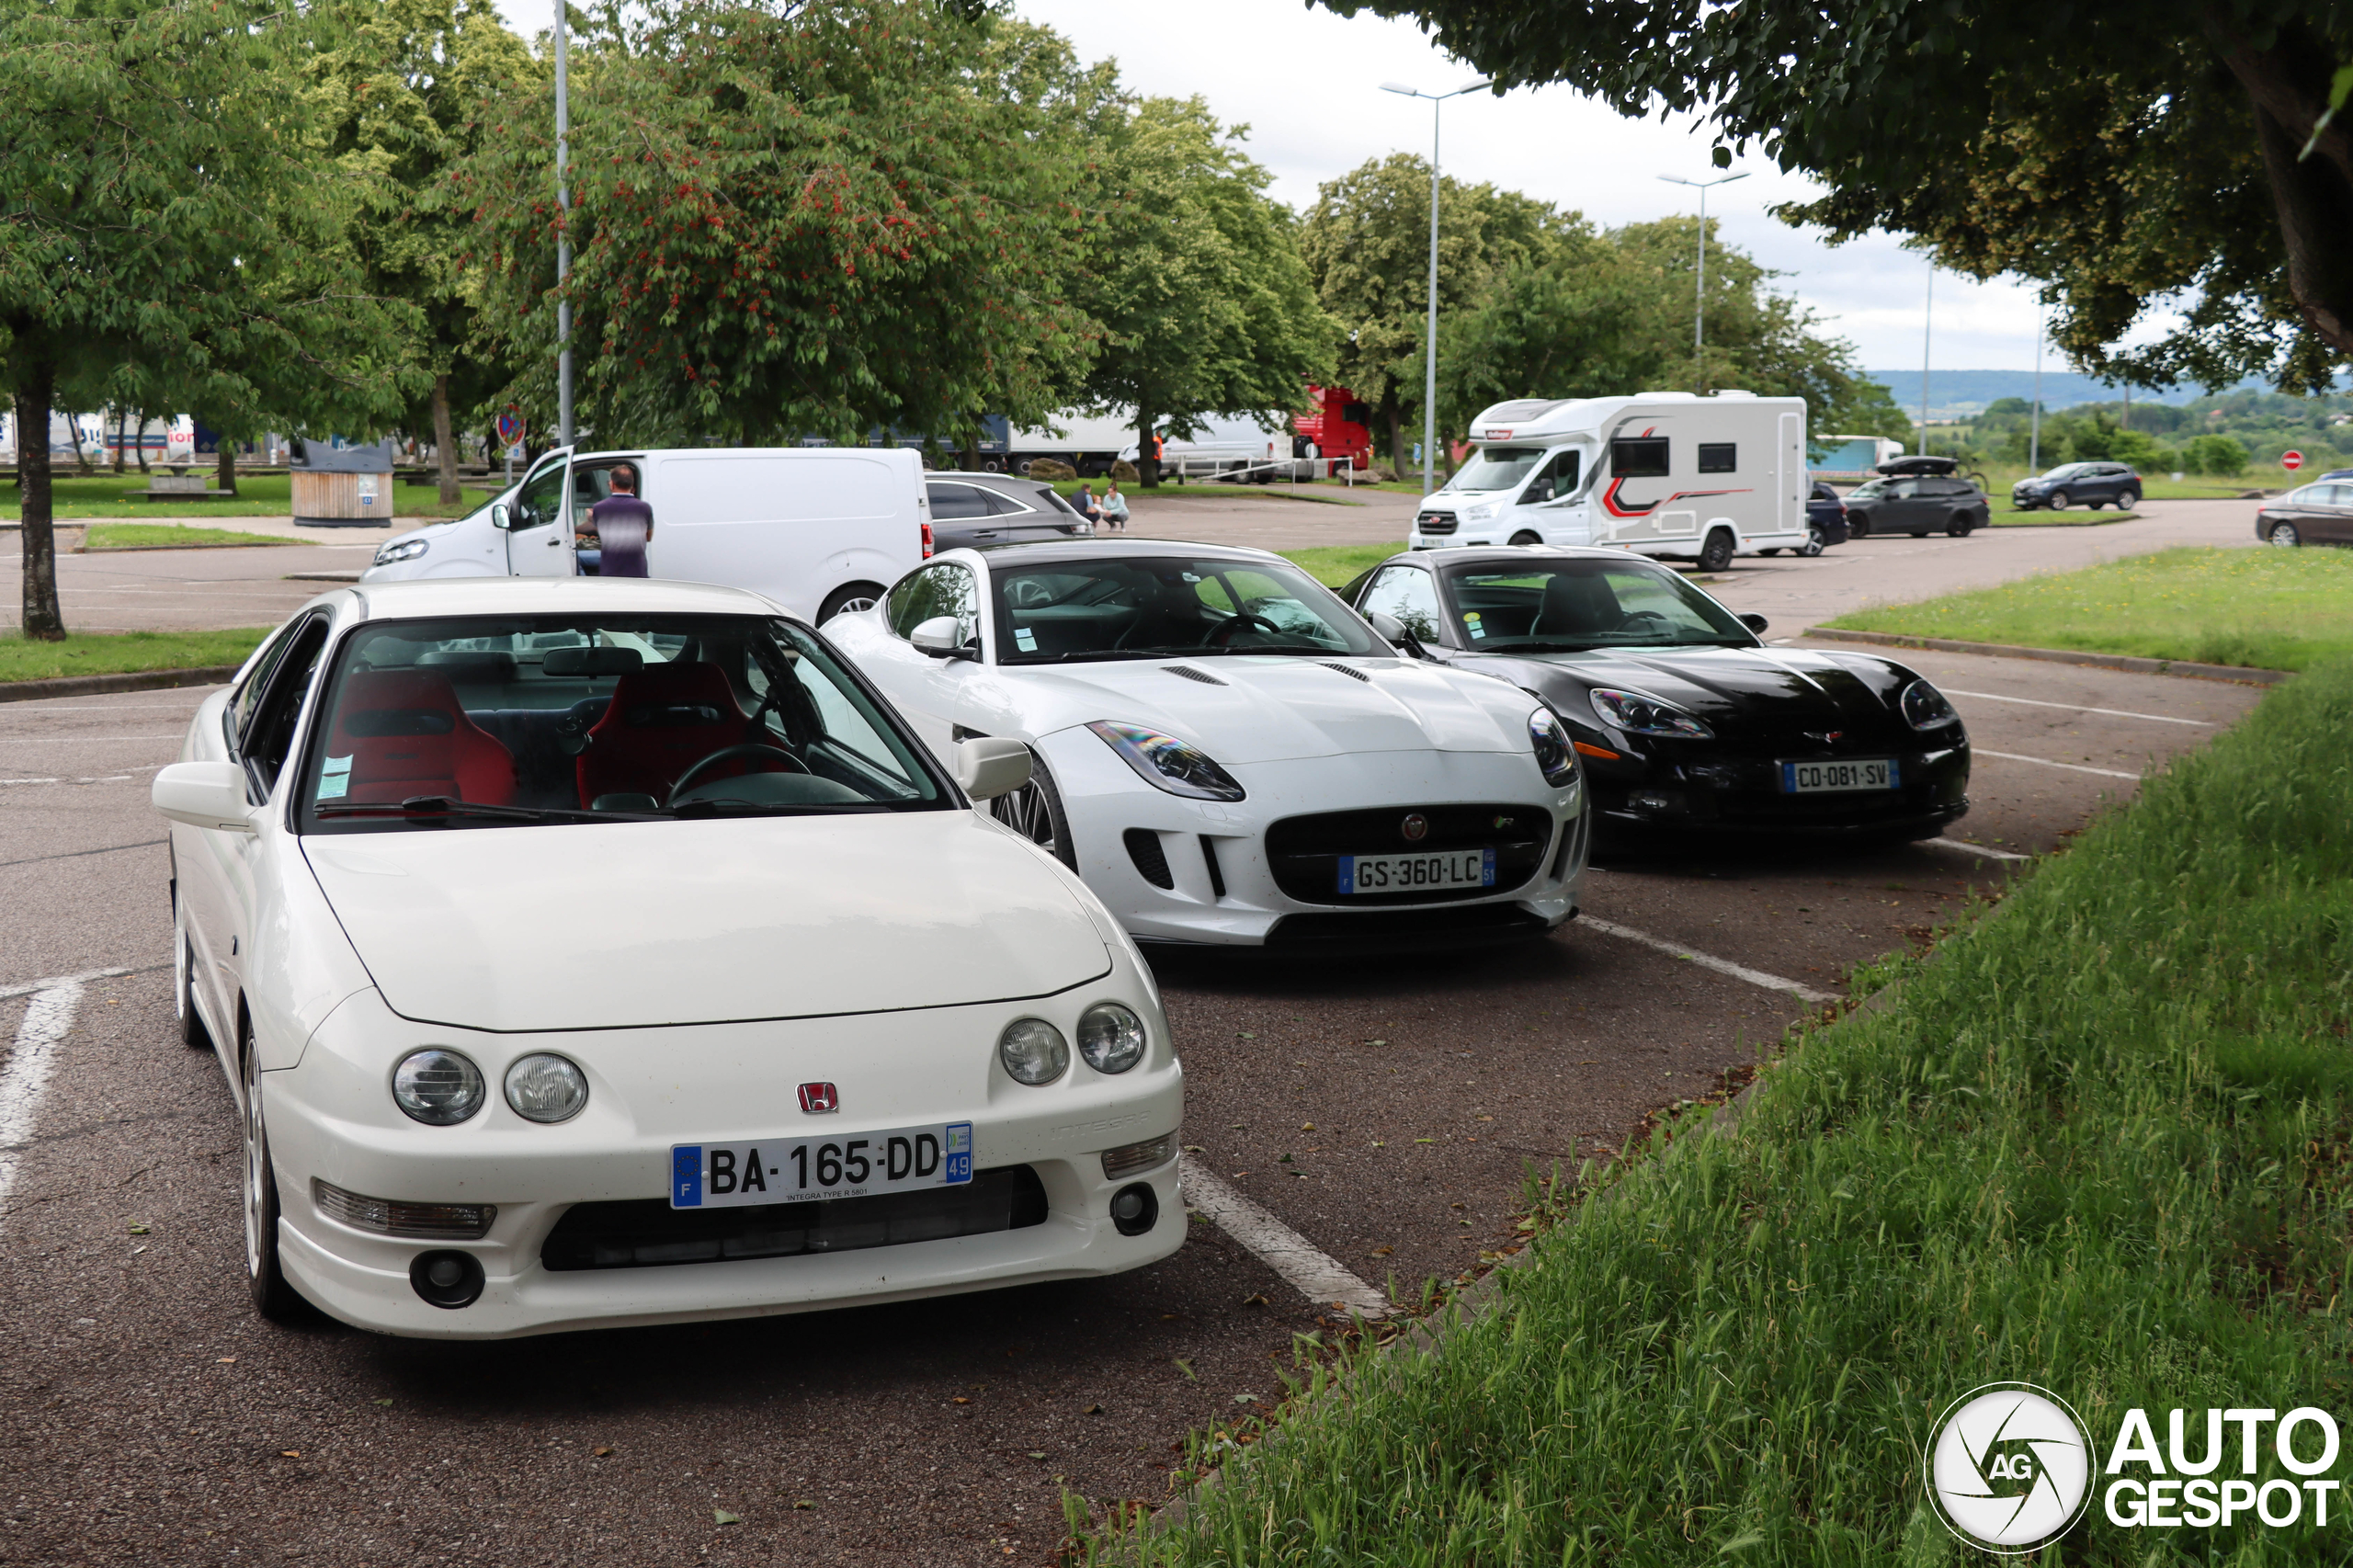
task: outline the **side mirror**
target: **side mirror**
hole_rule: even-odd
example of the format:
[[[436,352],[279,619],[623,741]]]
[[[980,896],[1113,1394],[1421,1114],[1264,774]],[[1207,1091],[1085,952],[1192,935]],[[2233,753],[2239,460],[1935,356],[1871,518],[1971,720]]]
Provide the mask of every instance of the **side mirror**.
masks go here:
[[[1767,631],[1769,624],[1768,618],[1760,614],[1751,613],[1745,613],[1737,616],[1737,619],[1751,631],[1761,636]]]
[[[247,807],[244,774],[237,765],[225,762],[193,762],[169,765],[159,771],[153,783],[150,799],[154,809],[168,819],[204,829],[244,833],[256,831]]]
[[[959,786],[975,801],[986,801],[1013,792],[1029,784],[1032,776],[1032,756],[1027,744],[1010,738],[980,736],[962,741],[957,747],[954,768]]]
[[[1425,659],[1430,657],[1417,638],[1394,617],[1384,612],[1374,611],[1366,616],[1376,633],[1414,658]]]
[[[507,506],[504,503],[494,503],[491,509],[490,520],[494,528],[502,530],[506,530],[511,527],[510,515]]]
[[[966,646],[962,621],[955,616],[940,616],[928,619],[915,627],[910,635],[910,642],[915,648],[930,657],[940,659],[978,659],[977,650]]]

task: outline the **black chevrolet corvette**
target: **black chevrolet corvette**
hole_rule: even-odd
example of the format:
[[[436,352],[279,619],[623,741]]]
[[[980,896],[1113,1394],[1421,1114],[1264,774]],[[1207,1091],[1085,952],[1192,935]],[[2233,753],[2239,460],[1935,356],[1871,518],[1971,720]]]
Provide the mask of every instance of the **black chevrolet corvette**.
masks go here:
[[[1969,743],[1959,715],[1931,684],[1895,661],[1867,654],[1766,646],[1763,617],[1736,615],[1669,569],[1624,550],[1506,548],[1407,551],[1390,558],[1340,592],[1406,653],[1477,669],[1538,695],[1566,722],[1605,831],[1620,837],[1643,830],[1898,838],[1932,837],[1968,811]]]

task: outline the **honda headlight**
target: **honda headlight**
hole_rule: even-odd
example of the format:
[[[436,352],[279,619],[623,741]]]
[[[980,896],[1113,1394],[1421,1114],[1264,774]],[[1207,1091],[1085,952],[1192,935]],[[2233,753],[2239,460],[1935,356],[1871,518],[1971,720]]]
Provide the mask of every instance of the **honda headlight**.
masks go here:
[[[429,1125],[445,1126],[463,1122],[479,1110],[484,1099],[484,1081],[478,1068],[464,1055],[440,1048],[428,1048],[409,1053],[396,1065],[392,1078],[392,1095],[401,1110],[414,1119]]]
[[[1135,725],[1097,721],[1086,726],[1114,749],[1141,778],[1156,788],[1179,796],[1224,801],[1243,801],[1245,791],[1215,762],[1197,747],[1165,733]]]
[[[1069,1046],[1061,1032],[1051,1024],[1033,1017],[1014,1021],[1002,1032],[998,1049],[1001,1062],[1009,1074],[1019,1083],[1033,1086],[1047,1085],[1061,1077],[1070,1062]]]
[[[429,548],[429,541],[421,538],[389,542],[379,549],[373,559],[373,565],[382,566],[415,559],[426,553]]]
[[[504,1081],[505,1095],[511,1108],[524,1119],[544,1124],[562,1122],[577,1114],[586,1104],[590,1094],[585,1075],[574,1062],[559,1055],[542,1052],[522,1056],[508,1069]]]
[[[1589,693],[1591,705],[1601,721],[1625,733],[1677,738],[1712,739],[1712,732],[1699,720],[1669,704],[1638,692],[1597,687]]]
[[[1088,1065],[1101,1074],[1117,1074],[1131,1070],[1144,1057],[1148,1039],[1142,1020],[1129,1007],[1107,1001],[1089,1008],[1078,1023],[1079,1053]]]
[[[1915,679],[1903,690],[1898,702],[1899,711],[1915,730],[1925,731],[1957,722],[1959,716],[1947,699],[1926,679]]]
[[[1537,762],[1546,780],[1554,786],[1564,787],[1573,781],[1574,775],[1574,755],[1571,741],[1561,721],[1549,708],[1539,708],[1528,715],[1528,726]]]

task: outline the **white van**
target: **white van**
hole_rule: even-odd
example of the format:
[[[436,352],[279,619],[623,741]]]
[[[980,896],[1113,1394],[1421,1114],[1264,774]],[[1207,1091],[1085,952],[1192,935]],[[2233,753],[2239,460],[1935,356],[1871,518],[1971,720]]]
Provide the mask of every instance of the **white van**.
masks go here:
[[[892,448],[702,449],[583,453],[562,448],[543,455],[516,487],[464,518],[428,526],[386,542],[360,582],[479,576],[570,576],[582,574],[574,541],[590,506],[609,494],[609,471],[625,461],[639,472],[638,494],[654,509],[654,533],[646,555],[652,577],[750,588],[819,625],[844,610],[870,608],[891,584],[930,554],[929,527],[919,451]]]
[[[1721,570],[1736,555],[1802,547],[1807,542],[1805,403],[1802,398],[1762,398],[1743,391],[1699,394],[1669,392],[1581,400],[1519,400],[1492,406],[1472,420],[1470,460],[1418,511],[1408,543],[1414,549],[1489,545],[1621,546],[1650,556],[1696,558],[1703,570]]]

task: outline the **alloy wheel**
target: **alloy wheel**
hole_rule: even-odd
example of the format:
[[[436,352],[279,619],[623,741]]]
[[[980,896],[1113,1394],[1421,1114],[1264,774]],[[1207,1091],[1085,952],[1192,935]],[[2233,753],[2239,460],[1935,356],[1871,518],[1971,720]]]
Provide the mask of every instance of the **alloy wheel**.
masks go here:
[[[2275,522],[2267,541],[2274,547],[2286,548],[2297,548],[2301,542],[2300,535],[2296,526],[2289,521]]]
[[[249,1038],[243,1056],[244,1170],[243,1187],[243,1205],[248,1280],[259,1280],[263,1272],[263,1228],[269,1218],[266,1164],[268,1157],[260,1106],[257,1058]]]
[[[1058,850],[1051,812],[1037,783],[1033,780],[1017,790],[997,798],[992,804],[992,810],[998,819],[1031,841],[1050,850]]]

